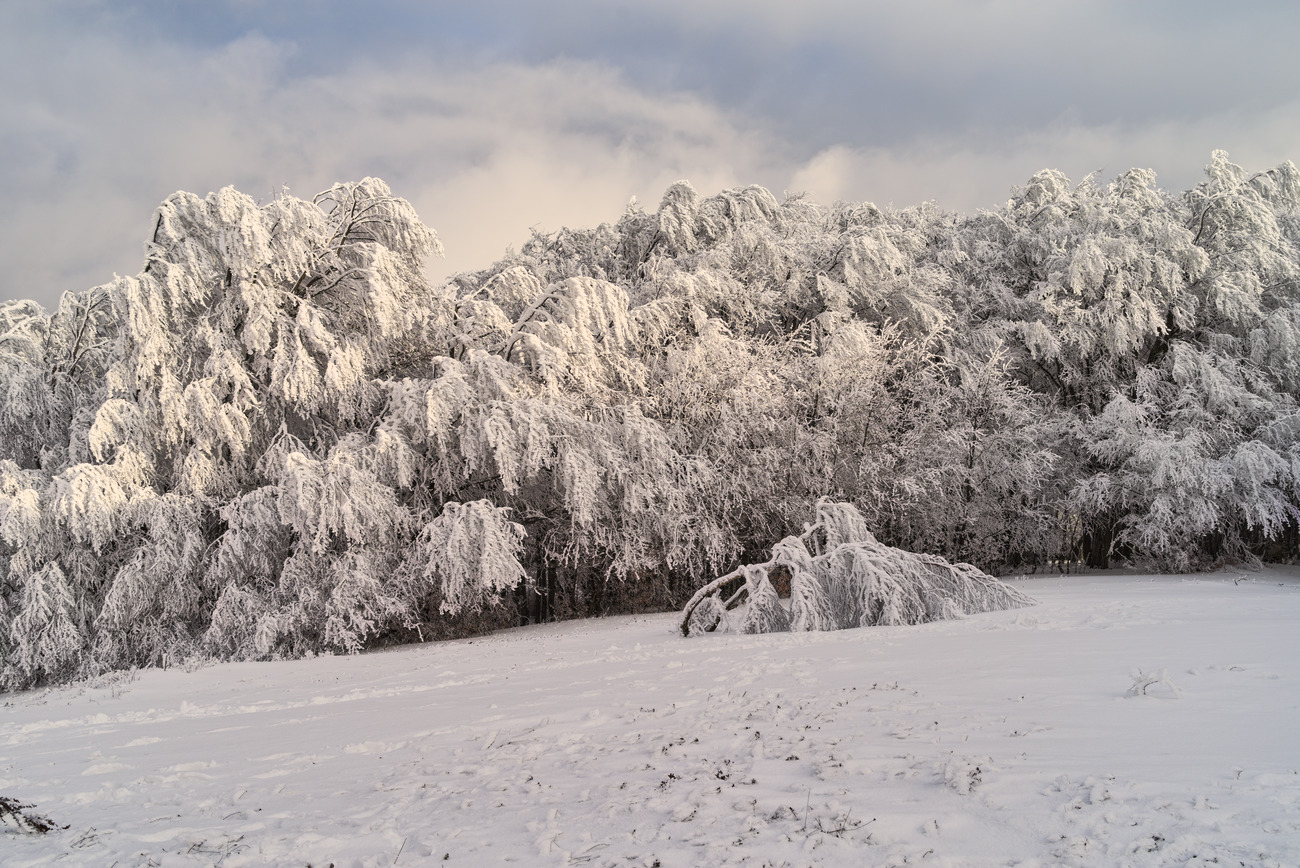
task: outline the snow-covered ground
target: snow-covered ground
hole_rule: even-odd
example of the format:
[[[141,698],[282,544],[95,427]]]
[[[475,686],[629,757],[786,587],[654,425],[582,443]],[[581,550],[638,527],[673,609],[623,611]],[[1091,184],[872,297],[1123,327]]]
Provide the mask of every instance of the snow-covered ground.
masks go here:
[[[1018,580],[1040,606],[920,627],[860,629],[827,634],[679,637],[671,614],[523,628],[485,638],[348,657],[149,672],[97,685],[0,696],[0,793],[69,828],[46,835],[0,832],[0,863],[6,866],[479,865],[967,865],[1300,866],[1300,570],[1269,570],[1186,578],[1099,575]],[[1131,696],[1136,671],[1167,676]]]

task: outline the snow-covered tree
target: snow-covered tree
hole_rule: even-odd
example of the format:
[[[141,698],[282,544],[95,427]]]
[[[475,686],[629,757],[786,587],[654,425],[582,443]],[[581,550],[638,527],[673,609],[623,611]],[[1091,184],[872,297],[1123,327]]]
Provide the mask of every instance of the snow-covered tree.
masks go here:
[[[376,179],[337,185],[310,203],[284,194],[262,204],[229,188],[203,197],[178,192],[158,209],[141,273],[64,299],[52,314],[27,301],[0,304],[0,686],[23,686],[127,665],[164,665],[194,655],[253,658],[365,647],[541,618],[678,606],[711,575],[750,594],[744,630],[950,615],[982,576],[934,558],[966,559],[989,571],[1122,555],[1180,569],[1257,556],[1293,557],[1300,526],[1296,413],[1300,371],[1300,174],[1289,164],[1251,175],[1216,152],[1202,184],[1180,197],[1161,191],[1147,169],[1072,184],[1057,172],[1039,172],[1001,208],[965,217],[928,205],[900,209],[848,203],[830,207],[748,186],[706,195],[679,181],[652,211],[632,203],[613,223],[537,234],[497,263],[431,288],[422,268],[439,243],[410,207]],[[696,605],[695,622],[740,617],[709,592]],[[767,572],[801,574],[796,602],[781,602]],[[837,521],[862,532],[832,545]]]
[[[1155,186],[1154,172],[1134,169],[1102,187],[1091,176],[1075,187],[1058,171],[1039,172],[1005,207],[976,221],[973,237],[974,254],[963,266],[970,281],[980,284],[987,307],[975,315],[1001,321],[1004,340],[1020,349],[1025,379],[1039,390],[1055,395],[1066,406],[1097,413],[1115,390],[1132,381],[1138,366],[1163,351],[1171,332],[1191,327],[1198,310],[1189,288],[1205,271],[1209,262],[1172,201]]]
[[[850,505],[823,500],[816,503],[815,518],[798,537],[788,537],[775,545],[767,562],[745,565],[702,586],[683,609],[681,625],[683,636],[714,631],[753,633],[833,630],[866,626],[916,624],[1033,604],[1029,597],[966,564],[951,564],[937,556],[916,554],[880,544],[868,530],[861,514]],[[789,574],[789,602],[784,604],[770,579],[778,568]]]
[[[265,613],[306,611],[300,623],[352,606],[358,574],[369,580],[400,559],[398,498],[367,466],[366,438],[381,396],[373,381],[413,337],[443,336],[452,316],[421,278],[423,259],[438,248],[435,236],[381,182],[337,185],[312,204],[284,195],[263,206],[229,188],[204,198],[178,193],[159,208],[143,272],[80,297],[67,297],[57,314],[44,322],[8,309],[15,353],[44,354],[46,415],[69,421],[67,456],[37,494],[39,520],[13,539],[8,582],[21,588],[9,633],[21,648],[34,639],[24,634],[50,619],[27,609],[45,598],[29,589],[56,585],[59,574],[74,586],[82,670],[173,660],[196,650],[216,602],[231,583],[258,597]],[[222,546],[237,504],[270,485],[282,509],[249,535],[289,539],[255,590]],[[309,629],[326,646],[359,647],[385,620],[344,615]],[[92,373],[102,385],[98,401],[80,401],[66,382]],[[5,679],[22,682],[55,674],[27,667]],[[41,395],[16,375],[5,377],[8,391]],[[29,448],[15,459],[50,463]],[[286,565],[296,566],[295,581],[284,581]],[[77,436],[76,413],[86,419]]]

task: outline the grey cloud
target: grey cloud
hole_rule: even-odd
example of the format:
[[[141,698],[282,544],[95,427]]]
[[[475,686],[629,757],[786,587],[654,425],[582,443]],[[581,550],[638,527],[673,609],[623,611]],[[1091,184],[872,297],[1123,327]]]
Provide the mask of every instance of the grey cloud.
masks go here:
[[[631,194],[652,206],[668,183],[686,176],[705,192],[730,184],[761,183],[778,191],[804,189],[816,197],[910,203],[930,199],[961,209],[992,206],[1039,167],[1058,166],[1077,179],[1091,170],[1151,166],[1174,189],[1194,183],[1212,148],[1224,147],[1246,166],[1267,166],[1289,157],[1300,132],[1288,41],[1300,12],[1287,3],[1236,8],[1200,2],[911,2],[704,3],[670,0],[656,4],[579,0],[547,4],[381,1],[369,4],[86,2],[47,5],[17,0],[0,8],[0,185],[8,207],[0,216],[0,250],[6,262],[0,297],[33,296],[45,303],[137,268],[149,214],[160,199],[178,187],[202,193],[227,184],[266,198],[285,185],[306,196],[338,179],[381,175],[443,235],[450,258],[431,273],[479,266],[539,228],[614,220]]]
[[[531,225],[558,228],[556,221],[585,223],[616,217],[631,193],[652,196],[685,172],[717,185],[738,183],[758,170],[757,137],[740,135],[717,109],[687,94],[649,95],[627,86],[615,71],[595,63],[559,62],[529,66],[500,64],[467,68],[434,60],[354,61],[329,74],[285,77],[283,44],[256,35],[209,50],[159,45],[145,55],[89,36],[78,41],[65,78],[21,95],[8,89],[9,115],[35,117],[54,104],[55,117],[10,133],[28,146],[19,169],[4,180],[10,196],[22,204],[0,215],[0,247],[8,263],[2,295],[35,298],[49,306],[63,290],[84,288],[137,269],[149,214],[158,201],[177,187],[202,192],[228,184],[265,198],[285,184],[308,196],[338,179],[381,174],[441,232],[450,260],[434,272],[479,266],[527,237]],[[76,106],[51,100],[50,93],[76,78],[93,91]],[[106,71],[96,82],[84,77],[90,68]]]

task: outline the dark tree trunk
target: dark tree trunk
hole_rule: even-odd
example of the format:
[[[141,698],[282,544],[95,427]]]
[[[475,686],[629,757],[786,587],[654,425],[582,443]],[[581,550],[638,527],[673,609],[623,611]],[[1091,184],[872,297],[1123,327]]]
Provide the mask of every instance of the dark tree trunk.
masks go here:
[[[1109,569],[1114,529],[1113,523],[1108,521],[1103,524],[1093,526],[1083,537],[1080,543],[1080,552],[1081,558],[1088,567],[1096,569]]]

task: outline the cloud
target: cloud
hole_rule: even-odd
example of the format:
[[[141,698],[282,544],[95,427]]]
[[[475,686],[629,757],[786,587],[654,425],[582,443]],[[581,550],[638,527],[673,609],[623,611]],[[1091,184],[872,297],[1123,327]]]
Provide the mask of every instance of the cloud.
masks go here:
[[[1144,123],[1219,114],[1241,106],[1274,107],[1292,98],[1292,37],[1300,23],[1300,6],[1278,2],[1229,5],[1203,0],[1153,0],[1137,4],[1121,0],[915,0],[810,0],[797,4],[773,0],[662,0],[653,4],[604,0],[563,0],[540,7],[480,0],[482,21],[491,21],[494,45],[508,46],[533,63],[559,56],[585,57],[618,66],[634,85],[652,90],[686,89],[762,122],[804,147],[899,145],[937,131],[986,126],[992,135],[1014,135],[1043,127],[1070,113],[1085,124]]]
[[[648,94],[627,86],[617,71],[600,64],[561,60],[532,66],[498,63],[467,67],[418,57],[384,64],[364,59],[323,74],[286,76],[296,47],[255,35],[207,51],[167,44],[142,54],[120,44],[84,35],[62,80],[44,82],[34,93],[8,92],[1,107],[22,120],[11,133],[22,165],[11,163],[3,182],[22,204],[0,215],[0,251],[9,265],[2,295],[33,297],[50,306],[61,291],[85,288],[137,269],[150,215],[160,199],[179,187],[201,193],[229,184],[265,199],[285,186],[307,197],[341,179],[382,176],[440,232],[449,256],[433,273],[485,266],[508,246],[526,241],[532,226],[545,229],[616,219],[631,195],[655,201],[666,185],[686,174],[708,189],[737,184],[762,173],[768,157],[761,133],[745,130],[722,110],[687,94]],[[85,86],[78,100],[56,92]]]
[[[1291,158],[1300,135],[1300,99],[1264,113],[1231,112],[1192,120],[1128,124],[1087,125],[1069,117],[1028,132],[999,139],[971,136],[921,137],[900,147],[854,148],[840,145],[822,150],[795,171],[788,189],[808,192],[816,201],[871,201],[902,206],[933,200],[944,207],[967,212],[1003,203],[1012,189],[1042,168],[1058,168],[1076,183],[1094,171],[1107,179],[1133,167],[1155,169],[1162,188],[1178,193],[1198,183],[1214,149],[1227,150],[1234,161],[1251,169],[1269,168]]]
[[[1212,5],[1164,21],[1146,11],[1169,4],[979,2],[857,3],[817,0],[794,16],[787,4],[559,2],[542,11],[499,2],[429,4],[390,0],[374,16],[346,16],[341,5],[301,26],[305,8],[287,0],[274,11],[240,0],[185,19],[187,4],[16,3],[0,9],[0,254],[0,297],[32,297],[50,306],[64,290],[79,290],[138,269],[151,213],[176,188],[203,193],[229,184],[264,199],[283,188],[307,197],[336,181],[381,176],[440,233],[449,255],[432,276],[484,266],[531,232],[617,219],[631,195],[652,208],[669,183],[687,177],[703,194],[742,183],[810,193],[817,201],[862,200],[905,205],[931,199],[960,211],[995,205],[1039,168],[1058,167],[1076,180],[1098,168],[1111,175],[1135,165],[1155,168],[1171,190],[1193,185],[1212,148],[1225,148],[1242,165],[1261,169],[1291,157],[1300,135],[1300,106],[1290,95],[1281,31]],[[1260,32],[1253,53],[1241,47],[1252,27]]]

